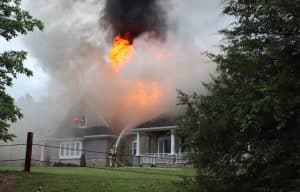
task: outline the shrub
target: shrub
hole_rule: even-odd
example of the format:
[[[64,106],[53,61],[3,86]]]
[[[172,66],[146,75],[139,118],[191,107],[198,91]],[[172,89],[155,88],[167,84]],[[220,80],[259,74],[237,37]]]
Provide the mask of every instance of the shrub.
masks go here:
[[[59,163],[55,163],[54,162],[53,167],[78,167],[78,165],[73,163],[65,163],[57,162]]]
[[[82,154],[80,160],[80,167],[86,167],[86,159],[84,154]]]

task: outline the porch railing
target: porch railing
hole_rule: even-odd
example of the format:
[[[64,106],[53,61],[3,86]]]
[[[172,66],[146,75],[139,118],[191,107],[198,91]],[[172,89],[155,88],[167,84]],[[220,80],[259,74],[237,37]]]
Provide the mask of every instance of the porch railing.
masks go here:
[[[145,153],[141,155],[141,163],[144,164],[166,164],[168,161],[168,153]]]
[[[143,153],[145,154],[141,154],[141,163],[144,164],[170,164],[172,161],[172,155],[171,157],[169,153]],[[180,164],[188,162],[187,154],[185,153],[179,153],[175,154],[175,162],[176,164]]]

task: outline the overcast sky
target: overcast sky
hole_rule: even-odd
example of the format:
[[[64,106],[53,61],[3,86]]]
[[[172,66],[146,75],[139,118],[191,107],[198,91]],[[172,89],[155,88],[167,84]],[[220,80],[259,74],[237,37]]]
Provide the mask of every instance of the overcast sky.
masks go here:
[[[31,56],[29,51],[28,55],[27,60],[26,59],[24,65],[33,71],[33,76],[29,77],[27,77],[24,75],[18,75],[17,79],[14,80],[14,84],[12,88],[8,88],[8,92],[15,98],[17,99],[27,94],[27,93],[37,98],[48,95],[47,84],[49,77],[40,67],[38,62],[35,58]],[[8,50],[28,50],[24,44],[23,41],[23,37],[19,37],[15,39],[14,39],[7,43],[4,39],[0,39],[0,45],[1,43],[0,52],[2,52]]]
[[[217,50],[216,47],[221,37],[216,32],[229,24],[229,19],[224,17],[221,13],[222,7],[219,0],[189,0],[185,1],[179,0],[170,0],[172,9],[168,10],[173,18],[173,22],[182,24],[182,26],[177,27],[177,35],[187,39],[187,42],[191,41],[196,44],[200,51],[204,51],[206,50],[213,51]],[[29,35],[27,36],[14,39],[9,42],[5,42],[2,38],[0,41],[1,46],[0,51],[9,50],[25,50],[29,51],[27,60],[25,62],[25,66],[29,68],[33,71],[33,77],[29,78],[21,75],[14,81],[14,86],[8,89],[10,94],[14,97],[18,98],[28,93],[35,98],[39,98],[48,94],[52,91],[48,89],[47,84],[52,77],[51,73],[45,72],[40,60],[35,57],[30,48],[31,40],[34,45],[34,39]],[[34,16],[38,15],[36,9],[40,9],[36,6],[46,5],[41,3],[36,3],[36,1],[28,0],[24,0],[25,4],[29,3],[29,6],[25,6],[26,9],[30,9]],[[48,19],[49,15],[45,15],[40,19],[45,20],[47,32],[47,24],[51,23],[52,18]],[[94,11],[88,14],[94,14],[96,18],[100,15],[97,9],[90,9]],[[47,6],[51,7],[51,5],[60,1],[45,1]],[[66,0],[65,3],[75,3],[77,0]],[[96,23],[93,27],[97,28],[100,26]],[[93,2],[92,0],[86,0],[86,3]],[[35,6],[31,6],[33,2],[37,4]],[[63,7],[60,11],[64,11]],[[78,11],[81,9],[73,9]],[[57,14],[54,11],[53,14]],[[62,19],[66,19],[63,16]]]

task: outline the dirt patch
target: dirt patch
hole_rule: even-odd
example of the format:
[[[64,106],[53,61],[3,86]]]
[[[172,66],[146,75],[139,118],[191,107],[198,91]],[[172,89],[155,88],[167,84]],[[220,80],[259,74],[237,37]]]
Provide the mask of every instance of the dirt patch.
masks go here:
[[[10,187],[14,185],[18,180],[22,178],[23,177],[11,174],[0,174],[0,192],[4,192]]]

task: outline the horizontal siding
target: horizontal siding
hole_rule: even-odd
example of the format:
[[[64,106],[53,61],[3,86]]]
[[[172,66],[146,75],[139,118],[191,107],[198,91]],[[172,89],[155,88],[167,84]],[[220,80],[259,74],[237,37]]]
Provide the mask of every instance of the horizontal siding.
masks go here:
[[[106,158],[107,145],[108,141],[106,138],[99,138],[97,139],[91,139],[84,141],[84,149],[88,151],[95,151],[100,152],[102,153],[85,152],[86,159],[97,159]]]
[[[48,149],[48,147],[44,149],[47,151],[46,154],[49,153],[50,155],[50,161],[55,161],[59,160],[59,148],[54,148],[50,147]],[[51,142],[53,143],[49,143],[47,144],[53,146],[57,146],[59,147],[59,142]]]

